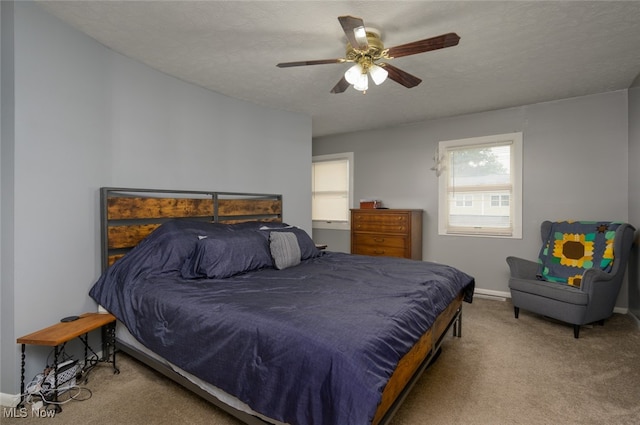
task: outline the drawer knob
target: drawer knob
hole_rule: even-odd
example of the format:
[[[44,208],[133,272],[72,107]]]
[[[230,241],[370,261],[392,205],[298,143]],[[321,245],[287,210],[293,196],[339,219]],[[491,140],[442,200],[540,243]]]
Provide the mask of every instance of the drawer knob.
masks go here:
[[[385,253],[385,251],[383,250],[375,250],[375,252],[374,250],[375,254],[381,255]]]
[[[374,238],[374,241],[380,243],[384,242],[386,240],[383,238]]]

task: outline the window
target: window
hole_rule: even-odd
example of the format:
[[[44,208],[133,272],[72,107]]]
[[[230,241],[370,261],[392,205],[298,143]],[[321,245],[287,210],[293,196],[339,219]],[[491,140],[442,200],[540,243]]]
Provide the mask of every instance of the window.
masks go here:
[[[439,161],[438,168],[442,170],[439,182],[439,211],[438,226],[440,235],[459,235],[522,238],[521,202],[522,196],[522,133],[506,134],[440,142],[437,157]]]
[[[492,207],[505,206],[509,206],[509,195],[491,195],[491,205]]]
[[[455,203],[456,207],[472,207],[473,205],[473,196],[471,195],[467,195],[457,194],[453,197],[455,198]]]
[[[314,156],[312,160],[312,219],[314,228],[337,229],[349,230],[350,209],[353,204],[352,200],[353,186],[353,152],[339,154]]]

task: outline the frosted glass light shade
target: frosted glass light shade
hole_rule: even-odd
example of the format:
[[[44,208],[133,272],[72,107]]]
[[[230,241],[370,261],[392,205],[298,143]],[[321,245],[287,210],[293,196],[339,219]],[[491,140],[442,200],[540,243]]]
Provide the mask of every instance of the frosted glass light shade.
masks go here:
[[[374,64],[369,68],[369,72],[371,76],[372,79],[376,85],[380,85],[381,83],[385,81],[388,75],[388,71],[383,68],[379,66]]]
[[[347,81],[351,84],[356,84],[362,74],[363,69],[361,65],[356,63],[356,64],[351,67],[345,72],[344,76]]]
[[[357,80],[353,85],[354,89],[361,91],[366,91],[368,88],[368,76],[365,72],[365,74],[360,74],[360,76]]]

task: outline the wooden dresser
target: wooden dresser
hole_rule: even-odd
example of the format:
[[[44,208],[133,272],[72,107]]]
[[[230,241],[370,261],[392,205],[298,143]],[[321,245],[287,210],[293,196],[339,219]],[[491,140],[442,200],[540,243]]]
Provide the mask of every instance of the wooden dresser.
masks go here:
[[[422,260],[422,210],[406,209],[351,209],[351,253],[356,254],[399,257]]]

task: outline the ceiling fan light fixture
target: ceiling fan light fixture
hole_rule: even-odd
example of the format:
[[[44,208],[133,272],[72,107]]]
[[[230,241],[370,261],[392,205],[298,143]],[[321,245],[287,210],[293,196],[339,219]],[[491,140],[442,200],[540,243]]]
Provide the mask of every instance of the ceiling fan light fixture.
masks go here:
[[[365,92],[368,88],[368,76],[366,73],[362,73],[364,74],[361,74],[353,85],[354,89]]]
[[[376,85],[379,85],[385,81],[388,75],[388,71],[378,65],[374,64],[369,68],[369,75],[370,73],[372,79]]]
[[[357,63],[351,67],[345,72],[344,76],[347,81],[351,84],[356,84],[363,74],[363,67],[358,63]]]

